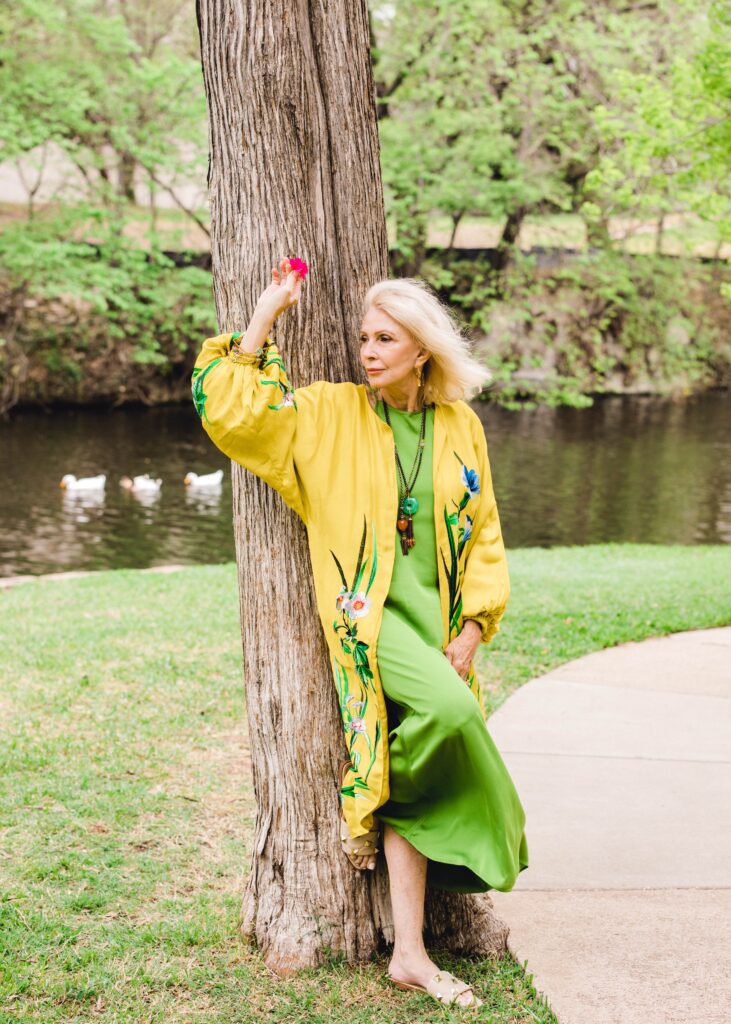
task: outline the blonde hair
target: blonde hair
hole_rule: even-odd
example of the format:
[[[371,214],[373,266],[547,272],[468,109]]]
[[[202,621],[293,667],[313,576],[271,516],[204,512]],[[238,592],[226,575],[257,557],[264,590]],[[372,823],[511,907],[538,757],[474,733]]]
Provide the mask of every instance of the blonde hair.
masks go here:
[[[422,366],[424,403],[441,403],[472,399],[492,380],[492,374],[472,355],[470,343],[463,334],[460,320],[431,290],[424,281],[414,278],[395,278],[379,281],[370,287],[363,299],[363,317],[372,306],[380,309],[409,332],[421,351],[429,354],[429,358]]]

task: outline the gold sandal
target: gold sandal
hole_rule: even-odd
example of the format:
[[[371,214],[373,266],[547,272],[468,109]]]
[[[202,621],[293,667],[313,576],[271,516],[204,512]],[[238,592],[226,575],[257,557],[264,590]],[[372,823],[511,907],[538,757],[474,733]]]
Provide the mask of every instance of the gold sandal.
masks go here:
[[[340,813],[341,831],[341,847],[353,866],[360,870],[366,870],[356,863],[353,857],[362,857],[375,856],[380,852],[380,848],[377,844],[380,832],[378,827],[352,839],[349,833],[346,820],[343,814],[341,805]],[[341,790],[344,784],[346,774],[352,766],[350,759],[341,762],[339,776]]]
[[[472,986],[462,981],[447,971],[440,971],[424,986],[398,981],[388,974],[388,979],[398,988],[402,990],[411,990],[425,992],[444,1005],[455,1005],[462,1008],[476,1008],[483,1005],[483,1001],[476,996],[472,990]],[[467,1003],[459,1003],[457,996],[468,991],[472,993],[472,1000]]]

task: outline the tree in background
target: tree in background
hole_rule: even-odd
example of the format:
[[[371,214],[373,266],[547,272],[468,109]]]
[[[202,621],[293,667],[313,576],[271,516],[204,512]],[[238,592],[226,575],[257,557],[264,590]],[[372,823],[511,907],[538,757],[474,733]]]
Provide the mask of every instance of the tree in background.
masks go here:
[[[703,28],[703,7],[684,0],[666,0],[634,6],[615,0],[598,4],[575,0],[508,2],[504,0],[397,0],[372,0],[372,32],[387,208],[395,217],[397,266],[404,273],[417,273],[424,257],[427,220],[435,210],[450,216],[455,229],[465,214],[477,214],[505,221],[496,259],[498,270],[505,267],[512,257],[523,220],[527,215],[580,211],[586,198],[587,177],[597,163],[601,147],[594,112],[599,105],[631,107],[631,100],[618,83],[622,72],[650,72],[660,82],[668,76],[671,54],[688,53]],[[593,216],[589,222],[591,235],[606,240],[606,222]]]
[[[141,0],[111,0],[103,6],[93,0],[53,3],[48,0],[20,0],[0,12],[0,90],[3,96],[3,114],[0,124],[0,161],[16,158],[42,147],[41,165],[51,144],[56,144],[75,166],[83,188],[67,188],[58,198],[69,201],[80,198],[89,206],[101,208],[116,232],[124,220],[124,206],[135,202],[135,186],[146,184],[153,194],[157,187],[174,196],[171,181],[198,178],[205,151],[205,107],[198,55],[191,32],[190,10],[184,0],[162,0],[151,8]],[[29,183],[28,217],[32,217],[38,181]],[[203,227],[195,211],[184,211]]]
[[[0,235],[0,263],[2,267],[2,344],[0,348],[0,414],[17,403],[31,367],[39,364],[64,384],[64,398],[83,397],[89,350],[98,356],[99,376],[110,384],[109,399],[146,400],[161,389],[140,376],[131,382],[123,361],[156,365],[161,374],[174,372],[186,360],[188,337],[212,327],[209,277],[197,267],[178,268],[162,251],[175,235],[168,230],[164,243],[158,231],[158,211],[152,202],[147,211],[135,204],[142,185],[177,198],[175,183],[199,179],[205,163],[205,101],[192,14],[184,0],[162,0],[151,8],[140,0],[74,1],[23,0],[0,9],[0,92],[4,97],[0,125],[0,161],[23,159],[28,200],[24,218],[13,214]],[[75,166],[77,180],[63,183],[51,205],[41,208],[36,201],[46,163],[59,151]],[[39,302],[58,303],[47,323],[39,325],[34,311]],[[177,202],[185,217],[207,234],[207,225],[197,211]],[[126,342],[120,361],[114,355],[119,342]]]
[[[666,73],[658,76],[654,70],[618,71],[616,87],[617,104],[602,104],[595,112],[600,141],[600,157],[587,182],[595,198],[583,204],[586,217],[598,219],[624,213],[658,222],[656,251],[660,251],[663,228],[669,213],[693,214],[703,223],[706,236],[714,243],[717,257],[722,243],[731,241],[731,14],[727,5],[715,0],[704,23],[703,44],[693,53],[669,54]],[[723,292],[731,298],[729,285],[722,285]]]
[[[666,173],[642,174],[640,154],[622,153],[623,132],[632,132],[642,106],[646,124],[657,130],[657,120],[697,123],[702,96],[722,46],[722,6],[717,2],[705,74],[701,75],[696,55],[709,36],[709,0],[665,0],[633,6],[620,0],[591,4],[586,0],[563,0],[547,5],[536,0],[370,0],[369,30],[378,104],[386,209],[396,224],[395,270],[415,274],[423,261],[428,219],[438,213],[452,220],[452,240],[464,216],[479,215],[503,223],[496,262],[502,268],[510,261],[524,219],[529,215],[577,212],[586,218],[590,241],[608,242],[607,217],[611,209],[629,209],[623,198],[606,202],[607,175],[619,176],[633,190],[637,214],[661,217],[685,197],[667,186]],[[204,233],[206,219],[180,201],[173,183],[200,181],[205,161],[205,107],[191,7],[183,0],[162,0],[151,8],[141,0],[21,1],[0,11],[0,85],[4,99],[0,136],[0,162],[36,151],[41,164],[55,144],[74,162],[98,237],[105,224],[116,237],[140,186],[169,196]],[[27,177],[29,215],[34,214],[39,175]],[[627,178],[620,166],[634,160],[638,171]],[[156,214],[151,202],[148,227],[154,236]],[[718,64],[716,93],[723,89],[723,66]]]
[[[713,266],[711,330],[705,327],[706,285],[692,299],[672,282],[701,272],[697,259],[683,268],[676,259],[641,268],[615,240],[618,216],[656,233],[656,252],[667,251],[673,230],[676,253],[703,240],[710,256],[729,241],[728,13],[717,0],[654,0],[648,3],[518,0],[370,0],[368,37],[375,80],[386,212],[395,227],[394,273],[424,275],[478,332],[490,333],[509,304],[525,319],[537,305],[546,329],[525,331],[537,339],[539,352],[508,340],[491,348],[500,402],[508,393],[503,386],[525,359],[538,363],[560,357],[560,375],[539,395],[571,401],[608,386],[689,386],[729,377],[718,337],[726,335],[721,261]],[[177,185],[203,189],[206,164],[205,100],[193,7],[184,0],[164,0],[150,7],[139,0],[23,0],[0,8],[0,161],[24,161],[27,208],[0,207],[0,415],[19,401],[162,400],[181,397],[191,350],[214,324],[210,279],[185,251],[194,236],[207,248],[208,217]],[[575,278],[570,342],[559,342],[556,325],[567,303],[520,251],[518,241],[527,217],[543,223],[555,213],[589,240],[585,274]],[[452,224],[451,245],[461,222],[477,215],[498,234],[495,247],[469,263],[449,250],[425,261],[428,225],[438,216]],[[50,205],[41,205],[41,180],[60,150],[76,169]],[[650,363],[637,377],[624,357],[643,337]],[[682,320],[682,336],[700,344],[670,344],[665,327]],[[155,200],[164,197],[180,209],[161,211]]]

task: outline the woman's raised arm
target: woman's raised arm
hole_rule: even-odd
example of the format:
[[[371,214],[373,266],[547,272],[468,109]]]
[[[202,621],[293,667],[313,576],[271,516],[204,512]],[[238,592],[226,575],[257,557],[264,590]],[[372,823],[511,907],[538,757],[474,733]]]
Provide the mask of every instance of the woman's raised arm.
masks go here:
[[[296,393],[291,387],[279,350],[268,335],[277,316],[299,300],[303,271],[291,268],[288,260],[281,260],[280,269],[272,268],[272,281],[259,298],[253,315],[245,332],[234,332],[207,339],[198,355],[192,374],[192,390],[195,407],[205,431],[220,450],[261,478],[280,493],[287,504],[304,519],[304,507],[295,469],[293,452],[297,421]]]

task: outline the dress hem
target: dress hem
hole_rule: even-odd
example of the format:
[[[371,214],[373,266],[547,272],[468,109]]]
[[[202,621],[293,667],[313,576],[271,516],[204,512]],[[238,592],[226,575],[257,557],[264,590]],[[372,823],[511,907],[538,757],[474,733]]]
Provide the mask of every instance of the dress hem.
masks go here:
[[[399,822],[397,826],[391,820],[383,823],[388,824],[400,835],[405,839],[426,858],[429,863],[443,865],[447,867],[462,867],[468,870],[484,884],[483,888],[469,888],[438,884],[429,881],[427,867],[427,883],[429,887],[447,891],[466,893],[486,892],[491,890],[505,892],[512,891],[520,873],[529,867],[529,862],[521,863],[513,881],[509,886],[493,885],[479,875],[464,859],[456,858],[450,861],[441,861],[431,857],[427,851],[421,847],[420,839],[415,841]],[[375,817],[381,821],[376,810]],[[418,825],[422,817],[414,824]]]

